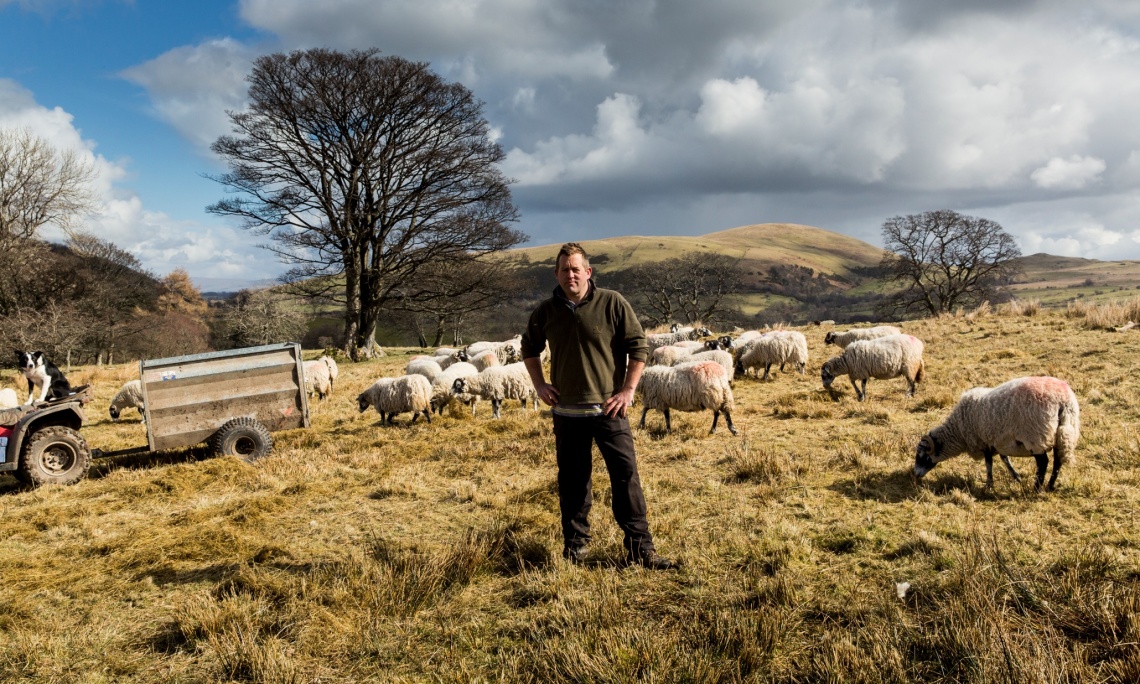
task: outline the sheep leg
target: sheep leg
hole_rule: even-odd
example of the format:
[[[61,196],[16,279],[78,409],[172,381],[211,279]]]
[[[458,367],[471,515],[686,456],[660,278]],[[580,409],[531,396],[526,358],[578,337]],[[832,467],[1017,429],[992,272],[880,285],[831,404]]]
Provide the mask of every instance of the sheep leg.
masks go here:
[[[1044,483],[1046,473],[1048,466],[1048,457],[1044,454],[1034,454],[1037,470],[1035,485],[1036,490],[1040,491]]]
[[[1021,482],[1020,476],[1012,464],[1008,456],[1003,454],[1001,458],[1014,480],[1019,483]]]
[[[414,425],[418,419],[420,413],[413,411],[412,416],[413,414],[413,417],[409,425]]]
[[[719,417],[719,410],[714,409],[713,411],[714,417],[711,429],[709,433],[710,435],[715,434]]]
[[[648,407],[643,407],[643,410],[639,426],[640,429],[645,429],[646,416],[649,409]]]
[[[1062,459],[1060,451],[1056,448],[1053,449],[1053,471],[1046,489],[1049,491],[1054,491],[1054,486],[1062,464]]]
[[[497,419],[501,418],[501,400],[492,400],[493,418]]]
[[[805,373],[806,365],[806,361],[805,363],[800,363],[799,366],[799,372],[802,377]]]
[[[988,490],[992,489],[993,483],[993,452],[987,451],[983,453],[987,476],[987,480],[985,489]]]
[[[784,372],[786,362],[781,362],[779,368],[779,369],[781,373]]]
[[[914,380],[907,378],[909,387],[907,394],[908,397],[913,397],[916,391],[916,384]]]
[[[765,366],[765,370],[764,374],[761,378],[761,380],[768,380],[770,373],[770,369],[773,364],[768,362]]]
[[[665,417],[666,431],[667,433],[671,433],[671,426],[670,413],[669,408],[663,408],[664,419]]]
[[[426,409],[422,411],[425,418],[429,424],[431,423],[430,410]]]
[[[727,427],[732,435],[736,436],[738,433],[737,429],[734,427],[731,416],[730,412],[726,409],[721,409],[725,417]]]

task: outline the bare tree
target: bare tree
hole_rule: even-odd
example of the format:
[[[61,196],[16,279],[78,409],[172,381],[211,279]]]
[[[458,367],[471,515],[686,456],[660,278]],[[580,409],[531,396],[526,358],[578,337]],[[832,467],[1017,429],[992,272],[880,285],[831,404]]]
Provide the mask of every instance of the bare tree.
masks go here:
[[[218,346],[242,347],[292,341],[299,341],[305,330],[306,316],[288,297],[271,290],[242,290],[232,298],[219,317]]]
[[[995,301],[1019,270],[1012,260],[1022,256],[1014,238],[997,223],[988,219],[964,216],[948,209],[890,218],[882,225],[885,252],[881,264],[888,280],[902,287],[886,298],[884,308],[903,314],[921,312],[936,315],[962,307],[975,306],[986,300]]]
[[[446,82],[424,65],[393,56],[380,57],[377,50],[342,52],[314,49],[258,58],[249,77],[249,109],[229,113],[234,134],[217,139],[211,148],[228,162],[229,172],[214,178],[236,195],[208,207],[212,213],[239,217],[246,228],[271,236],[269,248],[293,266],[287,277],[309,295],[335,294],[345,309],[345,351],[355,358],[369,355],[381,311],[426,265],[501,251],[521,242],[525,236],[505,226],[518,219],[506,179],[495,166],[505,155],[492,139],[480,104],[462,84]]]
[[[740,276],[736,269],[736,260],[726,255],[693,251],[661,262],[639,266],[627,271],[618,279],[624,292],[633,299],[640,315],[652,326],[676,321],[713,323],[738,316],[739,312],[730,305],[731,296],[740,291]]]
[[[32,238],[44,225],[53,224],[65,229],[71,226],[76,218],[94,210],[97,199],[89,185],[94,178],[94,167],[74,150],[59,151],[45,140],[36,136],[29,130],[0,129],[0,241]]]

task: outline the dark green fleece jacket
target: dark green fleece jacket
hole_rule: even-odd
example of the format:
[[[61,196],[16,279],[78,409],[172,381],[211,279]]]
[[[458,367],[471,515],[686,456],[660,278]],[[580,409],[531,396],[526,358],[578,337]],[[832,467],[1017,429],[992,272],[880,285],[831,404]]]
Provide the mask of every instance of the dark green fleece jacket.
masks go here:
[[[629,303],[617,292],[595,287],[591,279],[589,294],[576,306],[568,300],[559,286],[555,288],[552,298],[542,302],[531,315],[521,342],[522,358],[538,357],[548,342],[551,350],[551,382],[559,391],[558,404],[602,404],[620,388],[625,379],[627,358],[644,362],[648,356],[648,346],[643,329]]]

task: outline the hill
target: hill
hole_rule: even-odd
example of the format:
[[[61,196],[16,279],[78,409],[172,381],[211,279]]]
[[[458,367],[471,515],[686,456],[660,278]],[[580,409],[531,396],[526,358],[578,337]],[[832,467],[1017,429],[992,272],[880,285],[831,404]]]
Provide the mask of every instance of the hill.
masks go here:
[[[1057,306],[1079,298],[1086,298],[1095,301],[1121,298],[1123,292],[1140,288],[1140,261],[1103,261],[1092,259],[1056,256],[1043,253],[1038,253],[1016,260],[1023,272],[1011,287],[1017,297],[1023,299],[1038,299],[1047,306]]]
[[[583,245],[599,272],[608,272],[677,257],[688,251],[711,252],[728,255],[738,259],[740,270],[754,277],[774,265],[797,265],[810,268],[814,271],[850,279],[857,269],[877,266],[882,253],[881,249],[852,237],[810,226],[782,223],[769,223],[744,226],[699,236],[629,236],[583,241]],[[511,255],[524,255],[532,262],[552,264],[561,243],[511,250]]]

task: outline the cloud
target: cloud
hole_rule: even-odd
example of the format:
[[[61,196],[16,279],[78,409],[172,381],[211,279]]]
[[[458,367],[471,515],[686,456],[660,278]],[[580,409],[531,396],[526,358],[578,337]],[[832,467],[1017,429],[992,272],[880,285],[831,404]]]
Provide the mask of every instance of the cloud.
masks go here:
[[[1067,159],[1056,157],[1049,160],[1047,164],[1036,169],[1031,174],[1031,178],[1039,187],[1049,189],[1080,189],[1097,180],[1106,168],[1104,160],[1098,158],[1073,155]]]

